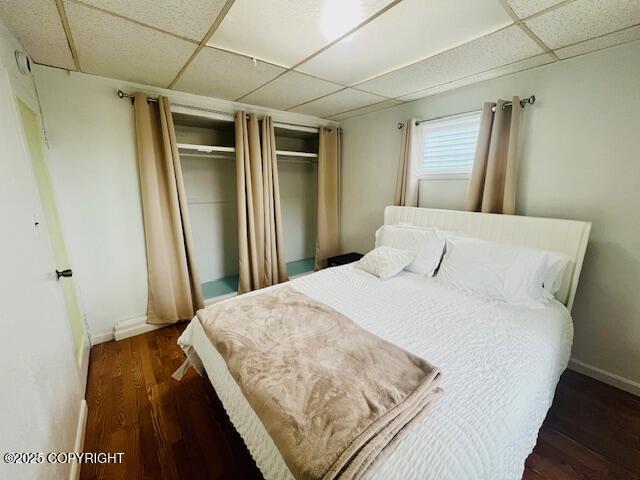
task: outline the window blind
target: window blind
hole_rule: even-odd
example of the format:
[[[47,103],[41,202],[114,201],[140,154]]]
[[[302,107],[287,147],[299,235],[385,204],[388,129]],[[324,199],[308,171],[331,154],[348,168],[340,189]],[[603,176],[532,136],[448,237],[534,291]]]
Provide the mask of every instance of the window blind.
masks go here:
[[[421,169],[423,175],[429,177],[468,176],[472,169],[480,123],[481,111],[477,111],[430,121],[423,124],[423,153]]]

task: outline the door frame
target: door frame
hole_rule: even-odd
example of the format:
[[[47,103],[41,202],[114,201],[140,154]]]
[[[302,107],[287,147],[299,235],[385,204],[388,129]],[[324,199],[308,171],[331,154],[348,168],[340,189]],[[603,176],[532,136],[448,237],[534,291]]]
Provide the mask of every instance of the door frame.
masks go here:
[[[29,144],[22,114],[20,110],[20,104],[24,105],[36,118],[42,150],[42,158],[46,179],[50,188],[50,193],[55,204],[61,238],[70,265],[74,264],[67,244],[63,216],[59,208],[60,203],[50,172],[47,155],[48,147],[46,132],[42,116],[39,107],[39,100],[14,92],[14,114],[19,123],[22,147],[25,153],[25,157],[29,159],[31,171],[38,195],[37,201],[39,202],[41,219],[35,219],[46,227],[47,240],[49,247],[52,273],[58,268],[50,229],[43,205],[42,191],[39,184],[36,180],[36,174],[34,170],[34,161]],[[60,281],[71,281],[74,294],[76,298],[82,323],[84,330],[83,341],[79,351],[74,356],[83,392],[86,388],[91,345],[90,333],[83,302],[75,270],[72,278]],[[71,340],[72,345],[76,345],[71,329],[70,319],[63,293],[61,288],[57,288],[58,295],[65,307],[68,334]],[[34,103],[38,106],[34,109]]]

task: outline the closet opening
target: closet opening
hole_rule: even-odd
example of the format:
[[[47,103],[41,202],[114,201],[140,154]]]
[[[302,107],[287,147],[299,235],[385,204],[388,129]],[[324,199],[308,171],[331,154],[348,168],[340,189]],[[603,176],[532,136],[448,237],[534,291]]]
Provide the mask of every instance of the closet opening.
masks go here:
[[[173,115],[187,198],[197,265],[202,284],[204,298],[210,300],[235,295],[238,285],[238,233],[234,121],[174,111]],[[289,278],[312,272],[314,268],[316,234],[318,131],[310,128],[299,129],[276,124],[275,130],[285,253]]]
[[[231,294],[237,290],[238,272],[236,176],[235,161],[235,135],[233,122],[194,115],[175,113],[173,115],[184,180],[197,265],[205,299]]]
[[[289,278],[313,271],[315,262],[316,225],[317,211],[317,168],[319,135],[317,131],[308,132],[275,126],[276,147],[278,158],[278,167],[282,216],[283,222],[285,254]]]

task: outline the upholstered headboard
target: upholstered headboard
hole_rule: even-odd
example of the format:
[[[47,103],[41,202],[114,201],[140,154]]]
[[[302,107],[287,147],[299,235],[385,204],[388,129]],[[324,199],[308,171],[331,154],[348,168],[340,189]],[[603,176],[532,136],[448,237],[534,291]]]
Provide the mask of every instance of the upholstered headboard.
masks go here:
[[[451,231],[458,232],[474,237],[497,242],[558,252],[569,256],[573,260],[566,273],[563,284],[556,297],[571,310],[575,296],[592,222],[546,218],[481,213],[423,208],[389,206],[385,208],[384,224],[406,223],[422,227],[432,226]]]

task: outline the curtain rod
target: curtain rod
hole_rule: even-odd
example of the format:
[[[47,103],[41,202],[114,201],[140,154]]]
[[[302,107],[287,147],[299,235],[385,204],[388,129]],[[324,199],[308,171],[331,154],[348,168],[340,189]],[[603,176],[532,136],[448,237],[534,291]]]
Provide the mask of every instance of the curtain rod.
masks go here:
[[[437,120],[454,116],[458,115],[462,115],[466,114],[480,111],[479,109],[471,110],[454,114],[444,115],[427,119],[424,119],[416,121],[416,126],[426,122]],[[526,104],[534,104],[536,100],[535,94],[528,97],[520,100],[520,105],[524,108]],[[503,104],[503,110],[508,107],[512,105],[512,101],[508,101]],[[396,125],[398,129],[403,129],[404,124],[400,122]],[[495,113],[495,105],[492,109]]]
[[[171,103],[171,105],[190,109],[204,111],[218,114],[228,116],[234,118],[236,113],[233,113],[207,108],[184,104],[176,103]],[[310,128],[314,129],[319,130],[319,127],[307,125],[285,122],[277,121],[276,124],[287,125],[295,127],[299,127]],[[129,98],[133,102],[136,97],[121,90],[117,90],[117,96],[120,98]],[[157,103],[159,99],[155,98],[149,97],[147,99],[148,102]],[[337,130],[341,133],[342,129]],[[332,131],[331,127],[328,128]]]

